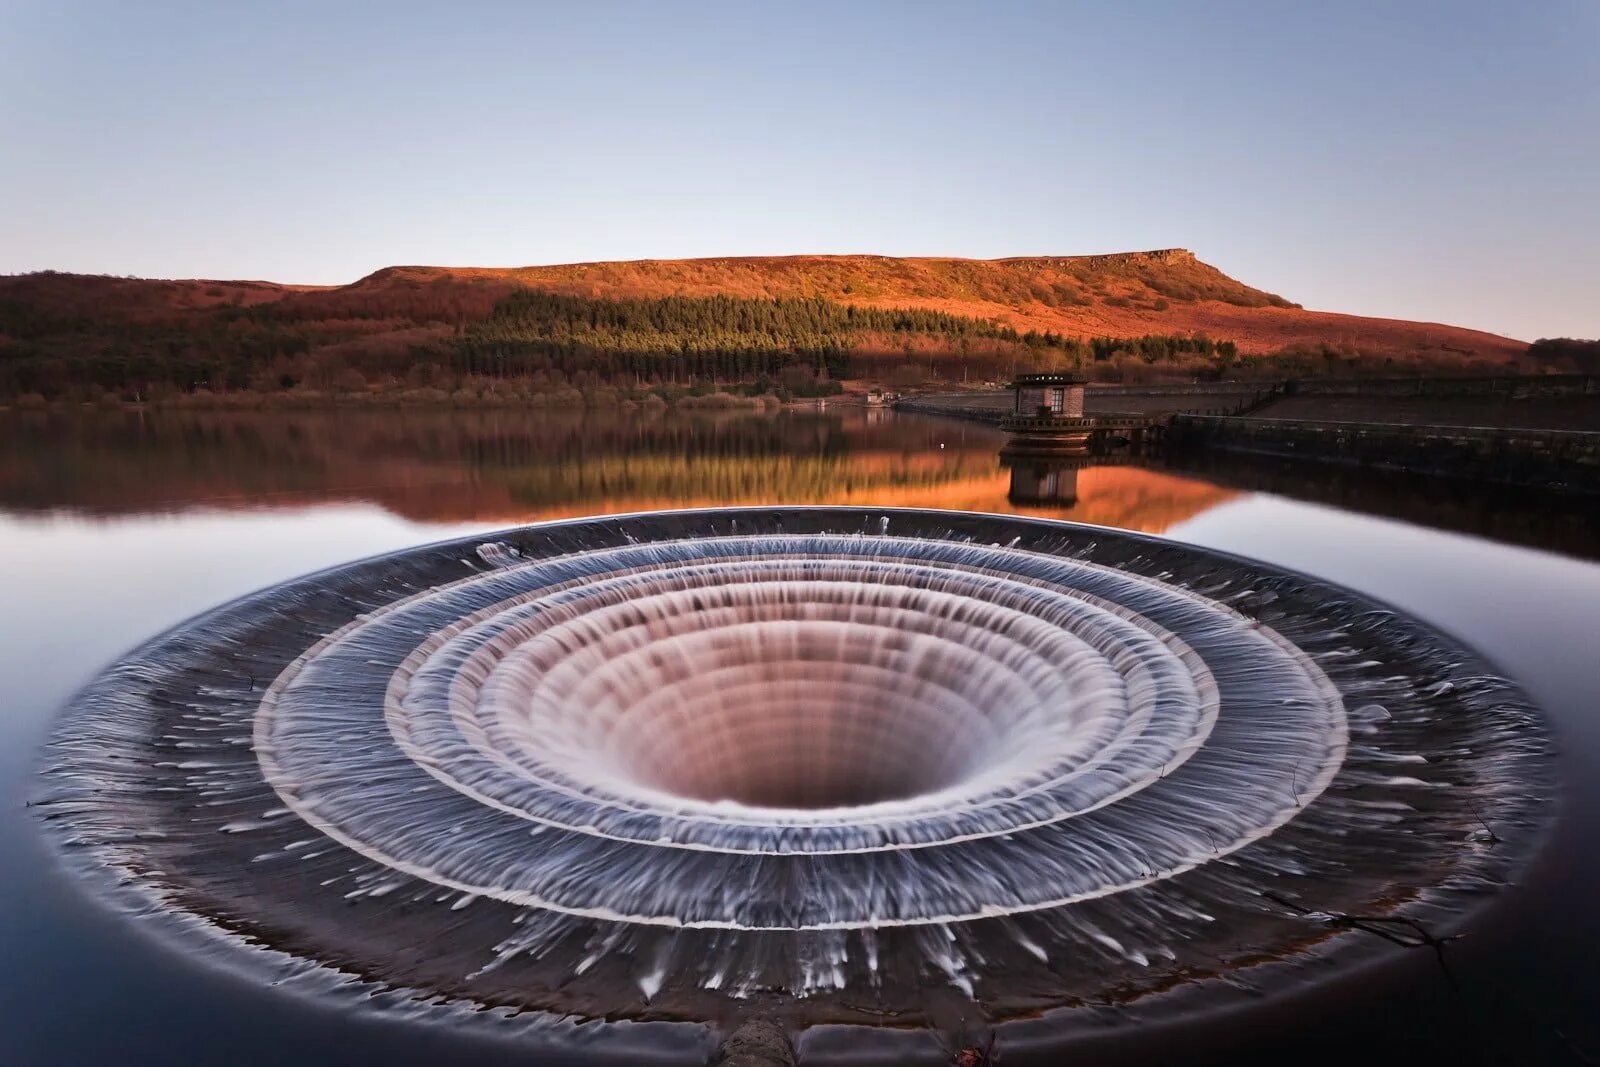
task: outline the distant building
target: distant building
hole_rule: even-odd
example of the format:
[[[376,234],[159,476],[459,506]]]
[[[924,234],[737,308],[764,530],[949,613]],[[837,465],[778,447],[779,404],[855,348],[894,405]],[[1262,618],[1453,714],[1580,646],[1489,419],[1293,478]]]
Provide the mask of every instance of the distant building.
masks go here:
[[[1065,373],[1019,375],[1009,386],[1014,392],[1013,412],[1002,420],[1001,427],[1011,434],[1001,455],[1020,456],[1045,456],[1082,454],[1088,451],[1090,433],[1095,421],[1084,416],[1085,378]]]
[[[1080,419],[1084,413],[1084,398],[1086,379],[1080,376],[1065,373],[1019,375],[1009,386],[1014,392],[1013,414],[1021,416],[1032,415],[1045,415]]]

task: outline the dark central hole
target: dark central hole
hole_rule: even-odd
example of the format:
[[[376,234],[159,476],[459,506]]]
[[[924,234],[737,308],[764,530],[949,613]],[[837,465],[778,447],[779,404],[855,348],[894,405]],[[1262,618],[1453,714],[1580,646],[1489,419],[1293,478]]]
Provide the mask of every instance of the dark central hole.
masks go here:
[[[635,778],[643,785],[689,799],[708,802],[731,801],[751,806],[811,809],[857,806],[910,798],[949,787],[961,779],[974,754],[968,739],[952,735],[947,717],[920,713],[888,699],[878,703],[830,703],[824,691],[800,700],[791,692],[765,700],[758,695],[736,705],[674,710],[671,722],[651,724],[648,747],[625,746],[622,756]]]

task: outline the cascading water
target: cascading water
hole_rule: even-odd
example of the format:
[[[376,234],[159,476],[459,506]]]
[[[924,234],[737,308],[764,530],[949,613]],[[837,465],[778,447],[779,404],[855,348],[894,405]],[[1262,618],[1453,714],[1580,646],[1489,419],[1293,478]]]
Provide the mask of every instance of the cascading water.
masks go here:
[[[524,1026],[560,1016],[702,1024],[766,1003],[791,1025],[850,1024],[904,1034],[953,1011],[990,1020],[1017,1043],[1069,1039],[1087,1006],[1226,996],[1254,975],[1380,944],[1332,920],[1345,913],[1397,915],[1446,929],[1532,855],[1550,787],[1547,742],[1524,697],[1454,642],[1356,594],[1258,564],[1138,535],[1051,522],[937,512],[794,508],[667,513],[536,526],[355,563],[252,596],[167,634],[109,671],[76,699],[51,748],[54,791],[42,805],[65,843],[167,915],[197,918],[250,954],[287,954],[305,985],[332,973],[408,991],[423,1015],[486,1005],[525,1011]],[[813,1041],[824,1061],[868,1043]]]

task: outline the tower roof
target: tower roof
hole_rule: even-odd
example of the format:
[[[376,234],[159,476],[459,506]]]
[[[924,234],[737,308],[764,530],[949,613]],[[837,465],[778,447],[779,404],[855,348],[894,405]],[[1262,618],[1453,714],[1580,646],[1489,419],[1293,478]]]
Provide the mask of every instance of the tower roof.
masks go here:
[[[1066,372],[1017,375],[1014,381],[1009,384],[1009,388],[1033,388],[1049,386],[1084,385],[1088,380],[1083,376]]]

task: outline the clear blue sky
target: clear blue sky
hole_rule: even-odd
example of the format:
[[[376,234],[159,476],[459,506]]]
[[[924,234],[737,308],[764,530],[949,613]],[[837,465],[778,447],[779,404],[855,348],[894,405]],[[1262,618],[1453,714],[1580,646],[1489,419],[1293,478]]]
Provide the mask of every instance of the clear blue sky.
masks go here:
[[[815,252],[999,256],[1186,246],[1233,275],[1313,307],[1460,323],[1523,337],[1600,334],[1600,1],[1296,3],[658,3],[151,3],[0,0],[0,269],[341,282],[393,263],[509,265],[603,259]]]

